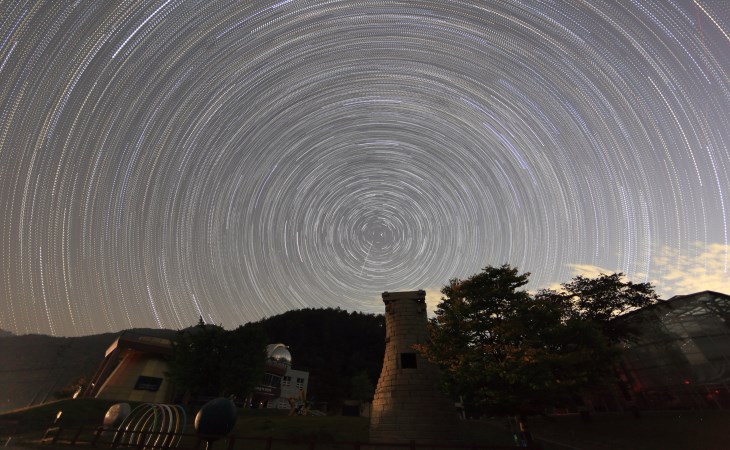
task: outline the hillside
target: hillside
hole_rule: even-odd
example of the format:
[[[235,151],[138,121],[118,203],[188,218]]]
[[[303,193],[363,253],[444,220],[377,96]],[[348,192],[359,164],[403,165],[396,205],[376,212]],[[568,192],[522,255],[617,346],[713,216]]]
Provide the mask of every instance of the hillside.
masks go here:
[[[328,403],[331,409],[337,409],[344,399],[366,399],[377,383],[383,360],[385,344],[385,321],[384,316],[345,311],[337,308],[317,309],[310,308],[291,311],[257,322],[262,327],[270,342],[282,342],[290,347],[294,368],[310,372],[308,395],[310,400]]]
[[[7,335],[0,338],[0,412],[38,404],[54,400],[54,393],[72,383],[80,377],[91,378],[101,362],[108,347],[120,333],[106,333],[80,337],[55,337],[43,335]],[[161,330],[140,329],[139,332],[154,334]]]
[[[259,321],[255,325],[262,327],[270,342],[282,342],[290,347],[295,368],[310,372],[309,396],[336,408],[343,399],[352,398],[359,387],[361,393],[364,376],[374,389],[383,359],[385,333],[383,316],[347,312],[339,309],[310,309],[288,312]],[[78,337],[54,337],[42,335],[7,336],[0,338],[0,412],[44,403],[55,399],[54,393],[74,382],[80,377],[91,378],[103,359],[106,350],[121,332]],[[169,336],[170,330],[139,329],[134,331],[150,335]]]

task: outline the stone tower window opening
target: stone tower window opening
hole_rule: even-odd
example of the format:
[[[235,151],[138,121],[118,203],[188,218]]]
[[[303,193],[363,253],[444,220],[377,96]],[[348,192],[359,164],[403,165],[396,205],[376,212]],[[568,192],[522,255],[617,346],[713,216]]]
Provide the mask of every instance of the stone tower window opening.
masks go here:
[[[400,353],[400,369],[417,369],[417,360],[416,353]]]

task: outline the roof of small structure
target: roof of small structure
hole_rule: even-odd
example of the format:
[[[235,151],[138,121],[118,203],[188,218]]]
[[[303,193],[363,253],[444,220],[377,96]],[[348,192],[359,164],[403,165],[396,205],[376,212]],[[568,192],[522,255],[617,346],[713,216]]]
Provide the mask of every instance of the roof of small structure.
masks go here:
[[[287,346],[282,343],[277,343],[268,345],[266,349],[268,358],[277,362],[285,364],[291,366],[292,362],[292,357],[290,352]]]
[[[156,336],[152,336],[132,331],[123,331],[107,349],[105,353],[105,357],[109,355],[116,350],[129,349],[140,351],[146,353],[153,354],[168,355],[172,353],[172,340],[174,337],[174,332],[167,333],[168,337]]]
[[[676,295],[666,300],[661,299],[656,303],[626,313],[616,318],[629,319],[634,316],[657,309],[662,308],[672,309],[674,305],[682,304],[687,301],[691,301],[705,297],[722,298],[727,301],[730,301],[730,295],[716,291],[706,290],[690,294]]]

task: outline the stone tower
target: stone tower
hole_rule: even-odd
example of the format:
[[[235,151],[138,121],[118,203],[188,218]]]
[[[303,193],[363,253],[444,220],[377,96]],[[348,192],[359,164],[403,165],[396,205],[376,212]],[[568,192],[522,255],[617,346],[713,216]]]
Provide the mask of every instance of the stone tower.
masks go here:
[[[383,366],[378,382],[372,406],[370,422],[370,442],[383,442],[414,441],[424,443],[452,443],[457,441],[457,422],[454,402],[438,390],[439,369],[412,348],[414,344],[425,343],[428,338],[425,290],[404,292],[384,292],[382,296],[386,313],[386,345]]]

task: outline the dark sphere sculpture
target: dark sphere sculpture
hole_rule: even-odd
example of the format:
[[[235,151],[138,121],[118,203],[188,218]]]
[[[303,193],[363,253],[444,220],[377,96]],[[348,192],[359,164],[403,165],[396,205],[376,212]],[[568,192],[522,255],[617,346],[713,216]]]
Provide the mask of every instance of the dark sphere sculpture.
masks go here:
[[[131,406],[127,403],[118,403],[111,406],[106,413],[104,417],[103,424],[104,428],[118,428],[131,413]]]
[[[194,425],[197,433],[205,437],[206,440],[211,441],[224,436],[232,430],[235,424],[237,417],[237,410],[233,401],[227,398],[217,398],[205,403],[196,416]]]

